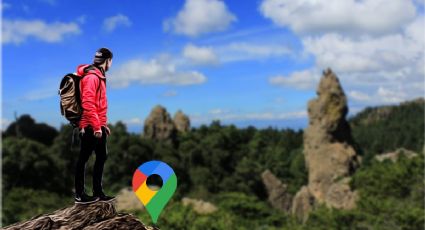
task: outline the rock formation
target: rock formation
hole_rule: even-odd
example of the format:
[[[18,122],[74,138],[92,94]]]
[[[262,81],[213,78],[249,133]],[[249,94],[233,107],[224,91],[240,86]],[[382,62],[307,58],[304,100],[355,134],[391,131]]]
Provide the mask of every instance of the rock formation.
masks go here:
[[[184,114],[181,110],[178,110],[174,117],[173,122],[174,120],[175,127],[177,130],[178,131],[184,133],[188,132],[190,129],[190,121],[188,116]]]
[[[189,117],[179,110],[175,115],[173,120],[170,115],[164,107],[158,105],[154,107],[150,114],[146,119],[144,123],[144,137],[156,140],[169,140],[174,138],[177,132],[181,132],[183,133],[189,131],[190,127],[190,122]]]
[[[265,186],[267,190],[268,194],[268,200],[272,207],[276,208],[275,209],[287,212],[290,211],[292,202],[292,197],[287,191],[287,185],[282,183],[274,174],[269,171],[271,170],[265,170],[261,175],[263,183]]]
[[[175,126],[169,114],[164,107],[158,105],[153,109],[148,117],[144,123],[144,136],[151,139],[160,140],[165,140],[169,139],[173,137],[175,133]]]
[[[126,188],[124,188],[120,190],[116,196],[116,210],[119,211],[128,211],[143,210],[145,209],[143,205],[133,191],[134,190],[130,187]]]
[[[303,222],[306,222],[308,217],[308,213],[313,210],[315,201],[313,196],[311,195],[307,186],[303,186],[297,193],[294,198],[291,211],[293,215],[294,215],[300,220]]]
[[[219,209],[213,204],[202,200],[189,198],[186,197],[182,199],[182,204],[185,206],[192,206],[193,209],[196,213],[201,214],[210,214],[215,212]]]
[[[349,184],[350,176],[359,165],[359,160],[355,150],[352,145],[352,140],[350,127],[345,118],[348,112],[347,101],[346,97],[337,77],[330,69],[324,71],[317,90],[318,97],[308,102],[308,107],[309,125],[304,134],[304,155],[309,175],[308,180],[308,185],[302,188],[295,197],[293,204],[292,211],[299,216],[305,217],[314,205],[310,204],[324,204],[329,207],[345,209],[349,209],[354,208],[358,193],[351,191]]]
[[[2,229],[9,230],[36,229],[50,230],[57,229],[76,229],[95,230],[99,229],[108,230],[154,230],[159,228],[147,226],[142,223],[134,216],[130,214],[117,213],[114,203],[100,202],[89,204],[74,204],[73,206],[58,210],[52,213],[34,217],[30,220],[8,226]]]
[[[412,158],[416,156],[418,156],[418,154],[412,151],[402,148],[400,148],[393,152],[386,153],[377,155],[376,154],[375,159],[380,162],[381,162],[388,159],[389,160],[393,161],[391,162],[396,162],[401,155],[403,155],[408,158]]]

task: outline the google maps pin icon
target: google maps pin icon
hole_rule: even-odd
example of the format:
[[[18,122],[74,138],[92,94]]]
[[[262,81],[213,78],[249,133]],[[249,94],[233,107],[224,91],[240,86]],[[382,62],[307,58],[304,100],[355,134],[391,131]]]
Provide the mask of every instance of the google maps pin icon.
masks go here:
[[[144,163],[138,167],[135,171],[133,175],[132,184],[133,190],[138,198],[144,205],[146,209],[150,215],[155,225],[161,212],[170,199],[174,193],[176,189],[177,185],[177,179],[176,175],[171,167],[165,163],[160,161],[150,161]],[[158,175],[162,178],[163,183],[162,187],[157,191],[150,189],[147,185],[147,178],[154,174]]]

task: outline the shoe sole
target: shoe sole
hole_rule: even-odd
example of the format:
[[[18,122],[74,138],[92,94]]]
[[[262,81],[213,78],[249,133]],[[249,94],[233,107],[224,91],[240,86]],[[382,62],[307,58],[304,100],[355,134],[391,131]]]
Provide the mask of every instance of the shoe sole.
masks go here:
[[[116,196],[115,198],[107,200],[98,200],[98,202],[108,202],[116,200]]]
[[[73,202],[76,204],[89,204],[94,203],[100,200],[98,199],[96,200],[87,202],[77,201]]]

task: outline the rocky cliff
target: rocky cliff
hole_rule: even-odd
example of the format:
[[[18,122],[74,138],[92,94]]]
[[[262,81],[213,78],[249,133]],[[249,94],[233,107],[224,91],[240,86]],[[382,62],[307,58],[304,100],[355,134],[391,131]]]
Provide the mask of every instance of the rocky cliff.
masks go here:
[[[185,133],[189,131],[190,129],[190,120],[188,116],[184,114],[181,110],[178,110],[174,116],[173,120],[176,130],[180,132]]]
[[[183,133],[189,131],[190,127],[190,122],[189,117],[179,110],[175,115],[173,120],[170,115],[164,107],[158,105],[153,108],[150,114],[146,119],[144,123],[144,137],[156,140],[169,140],[174,138],[177,132],[181,132]]]
[[[353,141],[351,135],[350,127],[346,119],[348,111],[347,100],[337,76],[329,69],[324,72],[317,89],[317,98],[311,100],[308,104],[309,125],[304,134],[304,154],[309,176],[308,179],[308,185],[304,186],[295,196],[292,206],[292,212],[301,218],[305,220],[309,211],[313,209],[316,204],[324,204],[329,207],[344,209],[350,209],[355,207],[357,197],[357,193],[351,190],[349,186],[350,175],[355,171],[359,164],[359,160],[356,152],[352,145]]]
[[[98,229],[107,230],[154,230],[159,228],[144,225],[134,215],[122,213],[117,213],[114,203],[106,202],[98,202],[91,204],[76,204],[70,207],[58,210],[52,213],[38,216],[35,217],[30,220],[14,224],[1,229],[10,230],[37,229],[49,230],[60,229],[65,229],[70,230],[75,229],[98,230]]]

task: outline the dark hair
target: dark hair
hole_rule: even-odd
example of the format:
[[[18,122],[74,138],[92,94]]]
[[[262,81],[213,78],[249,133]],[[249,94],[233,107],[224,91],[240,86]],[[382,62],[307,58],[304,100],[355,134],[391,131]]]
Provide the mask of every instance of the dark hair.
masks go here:
[[[110,58],[112,59],[113,57],[113,53],[107,48],[101,48],[96,51],[95,56],[93,62],[93,64],[98,66],[99,65],[103,64],[106,60]]]

